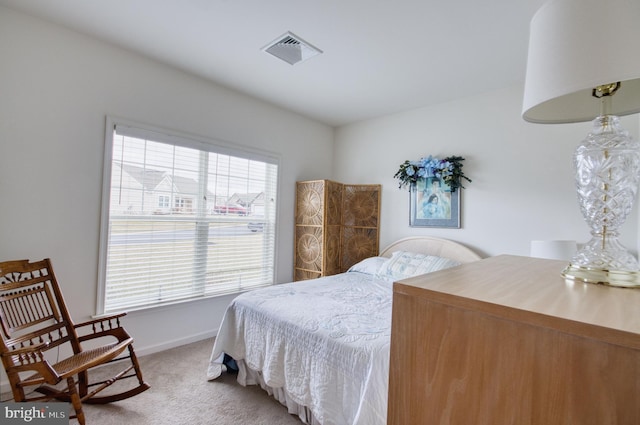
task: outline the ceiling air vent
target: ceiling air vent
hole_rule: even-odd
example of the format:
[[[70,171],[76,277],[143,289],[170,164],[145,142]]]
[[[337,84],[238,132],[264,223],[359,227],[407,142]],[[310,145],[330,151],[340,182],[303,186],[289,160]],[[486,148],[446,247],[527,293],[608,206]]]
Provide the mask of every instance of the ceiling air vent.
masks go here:
[[[284,61],[292,65],[306,60],[312,57],[322,53],[322,51],[301,39],[289,31],[263,48],[263,50]]]

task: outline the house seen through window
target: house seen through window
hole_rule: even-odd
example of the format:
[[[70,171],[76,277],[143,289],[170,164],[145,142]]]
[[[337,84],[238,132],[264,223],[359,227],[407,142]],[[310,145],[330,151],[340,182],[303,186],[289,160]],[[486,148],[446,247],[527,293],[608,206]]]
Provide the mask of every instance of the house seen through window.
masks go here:
[[[108,121],[114,132],[106,136],[105,183],[103,198],[100,286],[97,313],[127,310],[241,291],[274,284],[275,235],[278,164],[277,157],[261,152],[255,152],[169,134],[156,130]]]

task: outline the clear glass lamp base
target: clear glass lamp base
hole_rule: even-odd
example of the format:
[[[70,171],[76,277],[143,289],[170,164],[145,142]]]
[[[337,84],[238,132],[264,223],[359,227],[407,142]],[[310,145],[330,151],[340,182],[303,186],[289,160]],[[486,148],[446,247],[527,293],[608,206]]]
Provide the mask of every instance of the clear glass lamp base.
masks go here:
[[[619,124],[619,118],[611,115],[603,115],[593,120],[593,129],[582,143],[577,148],[574,155],[574,164],[576,171],[576,186],[581,212],[591,231],[592,238],[572,259],[570,264],[562,273],[563,277],[578,281],[624,287],[640,288],[640,267],[635,257],[629,253],[618,240],[618,230],[625,221],[632,209],[640,181],[640,144],[631,137]]]
[[[611,234],[591,239],[572,259],[570,263],[562,272],[562,276],[568,279],[589,283],[631,288],[640,288],[640,266],[634,256],[630,254],[618,240],[616,235]]]

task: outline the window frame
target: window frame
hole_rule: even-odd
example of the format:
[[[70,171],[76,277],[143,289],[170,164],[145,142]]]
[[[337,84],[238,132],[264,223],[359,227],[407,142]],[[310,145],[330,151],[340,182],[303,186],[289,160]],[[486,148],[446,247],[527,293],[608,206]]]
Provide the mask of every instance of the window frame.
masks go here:
[[[127,135],[177,146],[273,164],[278,168],[275,178],[275,189],[276,199],[274,225],[277,230],[280,204],[278,200],[280,193],[280,176],[281,172],[280,155],[255,148],[203,137],[107,115],[105,128],[101,215],[100,220],[98,271],[98,283],[96,301],[96,316],[115,313],[115,310],[105,310],[108,249],[109,238],[112,164],[113,156],[114,137],[116,126],[127,129]],[[152,309],[173,304],[197,301],[204,299],[228,295],[234,292],[227,292],[216,294],[201,294],[203,296],[172,300],[129,308],[127,311]],[[272,285],[276,284],[278,257],[278,232],[274,230],[273,237],[274,241]],[[170,206],[177,202],[172,196],[168,196]],[[234,293],[245,291],[241,290]]]

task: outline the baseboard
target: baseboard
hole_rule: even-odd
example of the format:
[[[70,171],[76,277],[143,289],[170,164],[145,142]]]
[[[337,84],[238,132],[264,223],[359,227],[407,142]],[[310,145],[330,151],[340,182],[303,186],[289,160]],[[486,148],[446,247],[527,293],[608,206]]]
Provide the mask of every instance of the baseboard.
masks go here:
[[[159,344],[146,346],[138,346],[134,344],[136,354],[140,357],[184,345],[199,341],[205,339],[216,337],[218,329],[210,331],[194,334],[185,337],[163,342]]]
[[[216,337],[218,330],[216,329],[209,331],[190,335],[186,337],[176,339],[158,344],[140,347],[134,344],[136,355],[140,357],[188,344],[196,342],[201,340]],[[2,372],[2,376],[0,380],[0,401],[7,401],[5,397],[9,397],[8,401],[12,401],[11,388],[8,379],[3,370]]]

